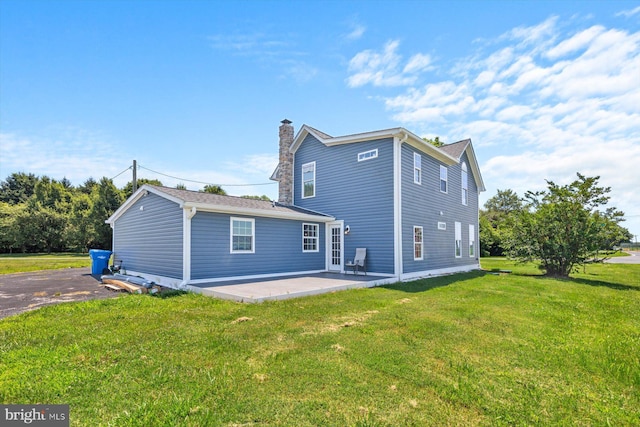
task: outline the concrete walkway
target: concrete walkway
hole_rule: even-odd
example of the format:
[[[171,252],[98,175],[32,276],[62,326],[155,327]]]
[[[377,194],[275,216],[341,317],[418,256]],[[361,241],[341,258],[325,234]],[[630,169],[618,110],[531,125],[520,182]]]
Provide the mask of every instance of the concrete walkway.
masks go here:
[[[205,295],[234,301],[255,303],[270,300],[278,300],[319,294],[354,288],[371,287],[391,283],[395,283],[398,279],[380,276],[357,274],[359,275],[334,273],[319,273],[310,275],[275,277],[276,278],[217,282],[193,285],[189,285],[189,290]]]

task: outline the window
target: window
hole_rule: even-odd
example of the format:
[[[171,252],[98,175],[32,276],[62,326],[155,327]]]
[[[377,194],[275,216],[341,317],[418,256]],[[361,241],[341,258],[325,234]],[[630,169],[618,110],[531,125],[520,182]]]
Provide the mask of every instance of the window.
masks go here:
[[[447,193],[447,184],[448,178],[447,167],[442,165],[440,165],[440,191],[444,193]]]
[[[462,193],[462,204],[466,206],[468,203],[468,176],[466,163],[463,162],[462,165],[461,179]]]
[[[413,226],[414,234],[414,260],[423,260],[423,227],[419,226]]]
[[[419,184],[421,184],[421,155],[417,153],[414,153],[414,183]]]
[[[358,162],[359,162],[375,158],[379,157],[378,156],[378,149],[375,149],[364,152],[358,154]]]
[[[461,255],[462,239],[461,227],[461,223],[459,222],[455,222],[455,257],[460,259]]]
[[[316,163],[314,162],[302,164],[302,178],[303,182],[302,197],[303,198],[315,197],[315,171]]]
[[[446,222],[438,222],[438,230],[445,230],[447,229],[446,224]]]
[[[318,224],[303,223],[303,252],[319,252],[318,243]]]
[[[255,236],[254,232],[255,220],[253,219],[237,218],[232,217],[230,222],[231,224],[231,253],[255,253]]]
[[[469,257],[475,257],[475,226],[471,224],[469,226]]]

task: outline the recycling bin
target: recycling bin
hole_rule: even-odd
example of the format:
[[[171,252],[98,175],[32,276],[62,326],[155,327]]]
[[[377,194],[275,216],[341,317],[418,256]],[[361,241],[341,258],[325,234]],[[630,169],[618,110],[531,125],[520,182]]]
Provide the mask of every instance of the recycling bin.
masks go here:
[[[91,275],[98,275],[103,274],[103,270],[108,269],[109,260],[112,253],[110,250],[92,249],[88,251],[92,261],[91,270]]]

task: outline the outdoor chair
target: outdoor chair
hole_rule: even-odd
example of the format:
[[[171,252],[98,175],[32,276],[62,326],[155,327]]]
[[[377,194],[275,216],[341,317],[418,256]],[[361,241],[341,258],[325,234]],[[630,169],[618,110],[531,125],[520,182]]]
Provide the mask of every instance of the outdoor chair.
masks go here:
[[[366,248],[357,248],[354,260],[346,263],[346,267],[352,268],[354,275],[357,274],[358,270],[361,269],[363,270],[365,275],[367,275],[366,270]]]

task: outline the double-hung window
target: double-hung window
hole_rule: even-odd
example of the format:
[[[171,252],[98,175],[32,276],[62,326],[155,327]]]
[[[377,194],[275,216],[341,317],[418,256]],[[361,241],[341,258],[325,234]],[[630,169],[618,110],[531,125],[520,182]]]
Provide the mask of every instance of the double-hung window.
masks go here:
[[[461,183],[462,204],[466,206],[468,203],[468,176],[466,163],[462,162]]]
[[[462,238],[461,223],[459,222],[455,222],[455,257],[459,259],[462,255]]]
[[[231,253],[255,253],[255,220],[251,218],[241,218],[231,217],[230,224],[230,239]]]
[[[422,173],[421,160],[421,155],[417,153],[414,153],[414,183],[419,184],[421,184]]]
[[[318,224],[303,223],[303,252],[319,252],[318,243],[318,237],[319,239],[318,230]]]
[[[419,226],[413,226],[414,234],[414,260],[423,260],[423,227]]]
[[[306,198],[315,197],[316,171],[316,162],[311,162],[302,165],[302,198]]]
[[[440,191],[444,193],[448,192],[447,188],[448,184],[448,174],[447,167],[442,165],[440,165]]]

